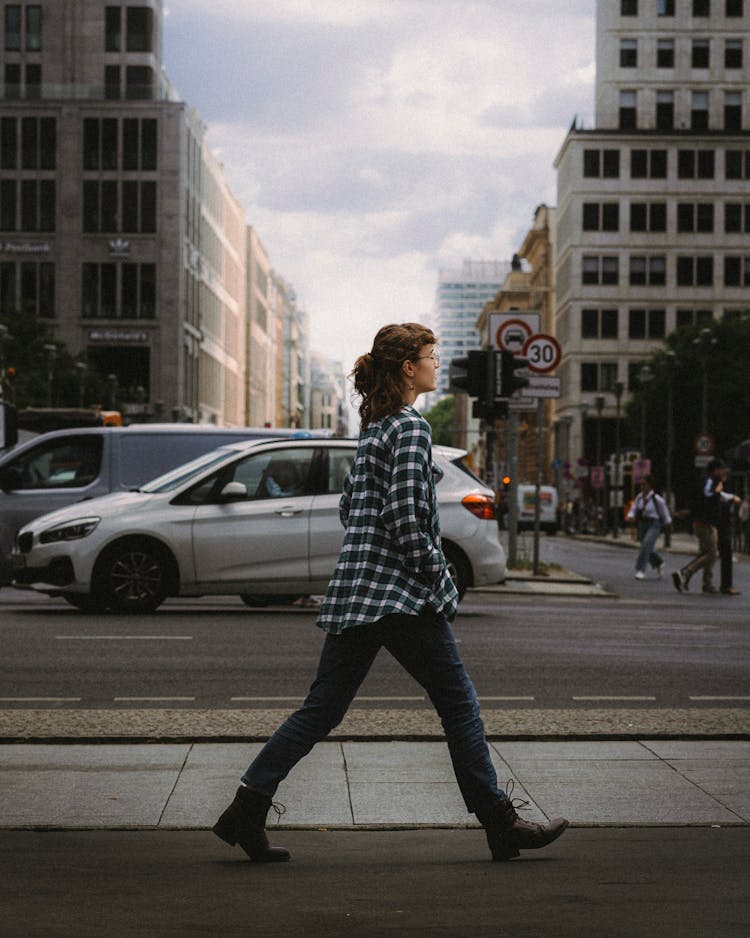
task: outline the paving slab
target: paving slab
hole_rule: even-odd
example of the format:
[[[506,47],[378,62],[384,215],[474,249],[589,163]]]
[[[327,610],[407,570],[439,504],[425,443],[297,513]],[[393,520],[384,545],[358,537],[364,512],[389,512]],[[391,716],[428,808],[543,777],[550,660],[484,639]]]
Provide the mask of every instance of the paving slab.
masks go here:
[[[187,745],[93,746],[78,745],[62,746],[9,745],[0,747],[0,763],[2,798],[0,823],[6,827],[31,825],[73,828],[98,827],[154,827],[159,824],[164,807],[181,771],[189,750]]]

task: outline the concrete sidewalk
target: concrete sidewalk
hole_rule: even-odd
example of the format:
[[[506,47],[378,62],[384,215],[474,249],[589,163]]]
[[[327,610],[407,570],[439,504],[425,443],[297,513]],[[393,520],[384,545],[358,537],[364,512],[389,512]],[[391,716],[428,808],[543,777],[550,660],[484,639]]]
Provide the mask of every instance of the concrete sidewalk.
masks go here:
[[[0,746],[0,829],[201,829],[210,828],[235,791],[240,773],[262,744],[187,743],[181,744],[11,744]],[[515,779],[514,797],[530,801],[524,816],[536,820],[562,813],[578,826],[672,825],[743,826],[750,824],[750,741],[648,741],[495,742],[490,744],[501,787],[510,777]],[[446,745],[441,742],[340,742],[320,743],[281,786],[276,799],[286,806],[280,827],[353,829],[475,826],[476,820],[465,810],[454,779]]]

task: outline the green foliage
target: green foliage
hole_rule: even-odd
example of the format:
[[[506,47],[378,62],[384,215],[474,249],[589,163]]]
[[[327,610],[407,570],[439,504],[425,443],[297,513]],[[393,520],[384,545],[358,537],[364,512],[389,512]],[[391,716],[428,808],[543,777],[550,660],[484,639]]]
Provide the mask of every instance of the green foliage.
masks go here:
[[[453,429],[454,423],[454,398],[450,396],[441,399],[436,405],[423,415],[430,424],[432,432],[432,439],[435,444],[451,446],[456,446]]]
[[[48,403],[50,354],[44,345],[55,345],[52,388],[52,407],[75,407],[79,404],[80,378],[75,359],[68,351],[64,344],[55,339],[50,324],[37,317],[18,313],[2,313],[0,317],[0,324],[7,327],[9,337],[3,348],[4,367],[15,369],[16,376],[12,386],[15,402],[19,408],[32,407],[45,407]],[[88,370],[86,374],[86,404],[106,400],[106,383],[102,376]]]
[[[628,424],[627,436],[632,440],[640,439],[642,409],[645,398],[647,455],[651,459],[658,483],[663,487],[666,475],[668,386],[672,381],[674,439],[673,486],[678,505],[685,505],[696,471],[694,465],[694,447],[696,438],[703,429],[716,439],[716,454],[730,461],[735,447],[750,436],[750,382],[747,377],[750,358],[750,318],[731,318],[711,323],[711,336],[717,341],[705,352],[698,336],[706,324],[680,329],[666,339],[666,348],[647,361],[655,377],[645,387],[635,391],[627,412]],[[701,428],[704,360],[706,372],[707,427]]]

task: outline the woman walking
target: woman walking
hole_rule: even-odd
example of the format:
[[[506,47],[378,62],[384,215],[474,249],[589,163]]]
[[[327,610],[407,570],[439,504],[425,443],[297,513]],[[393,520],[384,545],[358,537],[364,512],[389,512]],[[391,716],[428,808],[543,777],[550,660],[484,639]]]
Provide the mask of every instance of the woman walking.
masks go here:
[[[641,580],[645,578],[648,563],[661,579],[663,573],[664,562],[661,556],[655,549],[656,542],[663,528],[671,524],[671,516],[665,500],[654,490],[654,475],[648,474],[642,478],[641,490],[633,501],[627,516],[628,520],[635,520],[637,524],[637,533],[641,546],[635,562],[635,578]]]
[[[518,856],[519,850],[543,847],[561,835],[569,823],[561,817],[543,825],[520,819],[506,794],[500,790],[484,734],[476,693],[459,657],[449,623],[455,615],[458,598],[441,549],[429,426],[412,405],[420,394],[435,389],[439,360],[434,333],[420,324],[410,323],[382,327],[374,338],[372,351],[358,358],[353,371],[355,392],[360,396],[361,431],[356,455],[340,502],[340,516],[346,530],[341,553],[318,616],[318,624],[326,633],[316,678],[303,705],[278,728],[243,775],[235,797],[213,829],[228,844],[238,843],[256,863],[289,860],[288,850],[269,846],[264,827],[277,787],[295,765],[342,720],[382,646],[426,689],[441,719],[458,784],[467,807],[483,824],[494,860],[505,860]]]

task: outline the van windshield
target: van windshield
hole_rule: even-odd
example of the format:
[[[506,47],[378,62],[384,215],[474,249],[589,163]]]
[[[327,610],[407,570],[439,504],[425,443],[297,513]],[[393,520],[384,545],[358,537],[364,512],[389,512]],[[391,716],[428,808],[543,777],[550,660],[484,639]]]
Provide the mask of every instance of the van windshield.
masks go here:
[[[183,484],[191,481],[224,460],[233,451],[226,449],[218,449],[205,454],[160,476],[141,486],[138,491],[151,494],[171,491]]]

